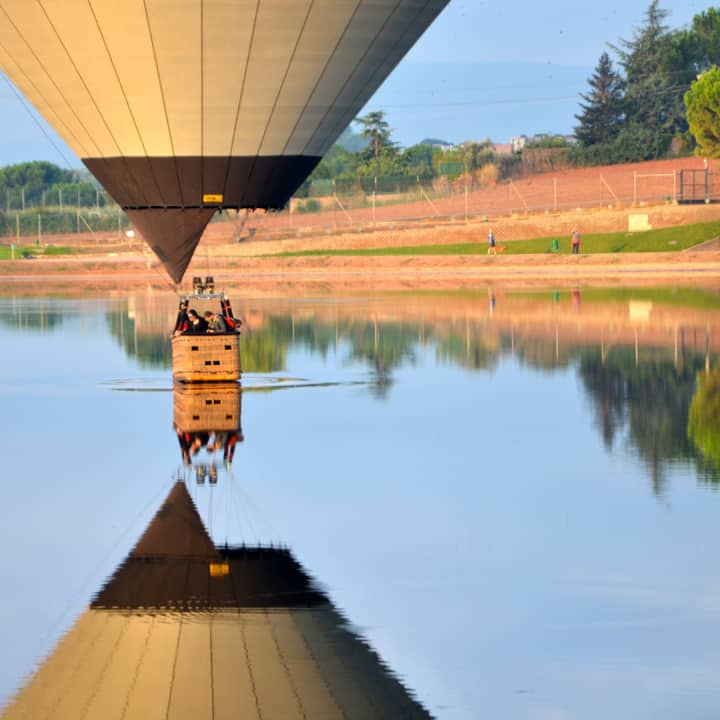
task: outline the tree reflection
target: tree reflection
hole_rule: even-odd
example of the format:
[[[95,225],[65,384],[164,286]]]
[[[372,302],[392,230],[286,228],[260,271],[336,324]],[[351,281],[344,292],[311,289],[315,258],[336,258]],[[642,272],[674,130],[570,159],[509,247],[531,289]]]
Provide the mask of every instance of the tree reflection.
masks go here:
[[[690,403],[695,387],[696,373],[704,361],[700,357],[688,358],[683,365],[677,366],[672,360],[661,357],[652,357],[639,361],[634,351],[628,348],[618,348],[604,358],[600,351],[584,351],[581,356],[579,371],[584,385],[593,405],[597,424],[607,447],[611,448],[621,431],[625,428],[630,446],[635,449],[650,471],[654,492],[659,495],[664,490],[666,466],[675,461],[692,461],[698,470],[710,471],[713,477],[717,473],[707,468],[703,458],[688,438],[688,423]]]
[[[700,451],[704,457],[714,465],[720,468],[720,373],[717,369],[706,373],[699,373],[697,377],[697,389],[690,406],[687,430],[689,438]]]
[[[374,321],[373,322],[353,327],[344,340],[350,344],[349,360],[363,362],[369,365],[373,380],[373,391],[376,397],[383,398],[387,396],[387,392],[392,383],[392,370],[406,363],[415,364],[418,339],[417,327],[404,323],[386,323],[381,325]]]
[[[63,323],[65,314],[61,311],[55,310],[48,310],[43,302],[29,304],[25,303],[12,307],[12,312],[5,314],[0,312],[0,324],[16,330],[41,332],[52,331],[61,327]]]
[[[155,332],[139,332],[136,318],[130,316],[126,310],[120,310],[106,313],[106,321],[111,335],[123,349],[128,357],[136,358],[140,367],[148,368],[171,369],[171,351],[169,333],[162,334]]]
[[[360,364],[368,368],[371,381],[370,392],[378,399],[388,398],[397,369],[416,364],[421,353],[434,349],[436,360],[475,372],[492,371],[503,355],[511,354],[526,366],[549,373],[576,368],[591,404],[596,426],[607,450],[612,452],[622,441],[634,450],[648,468],[655,494],[662,494],[668,465],[678,461],[692,464],[703,480],[720,481],[720,378],[717,373],[697,376],[707,358],[699,350],[651,348],[616,345],[608,352],[602,343],[592,346],[587,343],[563,340],[554,324],[518,330],[482,319],[469,320],[467,316],[429,322],[423,318],[404,321],[366,316],[359,319],[353,310],[344,316],[339,312],[334,316],[305,309],[264,314],[244,325],[241,348],[244,373],[276,373],[286,369],[290,350],[301,349],[324,358],[334,351],[340,362]],[[170,349],[167,334],[156,331],[157,319],[146,319],[142,332],[128,312],[112,312],[106,317],[112,335],[128,353],[145,366],[170,369]]]
[[[258,330],[245,330],[241,337],[241,349],[242,367],[244,372],[259,373],[267,373],[278,372],[286,367],[287,339],[282,329],[277,327],[277,323],[273,321],[266,326]]]

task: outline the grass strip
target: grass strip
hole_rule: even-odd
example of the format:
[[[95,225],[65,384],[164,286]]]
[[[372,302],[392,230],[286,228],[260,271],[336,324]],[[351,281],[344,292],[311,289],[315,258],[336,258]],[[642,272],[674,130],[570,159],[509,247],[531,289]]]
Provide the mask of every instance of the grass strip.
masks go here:
[[[14,258],[17,260],[28,259],[28,257],[57,256],[69,255],[73,253],[72,247],[64,246],[52,246],[42,247],[26,245],[16,245],[14,252]],[[13,256],[11,247],[7,245],[0,245],[0,260],[11,260]]]
[[[675,252],[683,250],[720,236],[720,221],[665,228],[633,233],[623,232],[588,234],[582,237],[581,254],[644,252]],[[344,256],[472,255],[487,255],[487,243],[483,242],[349,249],[318,249],[278,253],[262,257]],[[551,236],[524,240],[504,242],[500,233],[497,238],[498,245],[506,247],[504,255],[525,254],[550,254],[553,241],[557,241],[559,254],[570,254],[570,237]]]

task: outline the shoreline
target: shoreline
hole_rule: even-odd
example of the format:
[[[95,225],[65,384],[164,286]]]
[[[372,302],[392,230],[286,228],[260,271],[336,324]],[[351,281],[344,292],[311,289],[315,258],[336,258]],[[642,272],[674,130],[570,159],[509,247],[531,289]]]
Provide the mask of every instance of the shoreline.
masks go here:
[[[692,277],[720,278],[720,250],[698,250],[673,253],[641,253],[570,255],[516,255],[508,256],[452,255],[262,257],[224,258],[218,253],[207,263],[199,258],[192,262],[186,274],[185,283],[194,275],[213,274],[217,282],[291,282],[296,283],[334,280],[370,286],[379,279],[411,280],[419,284],[450,279],[483,281],[523,279],[573,280],[584,281],[639,277],[675,280]],[[120,256],[71,256],[0,262],[0,277],[5,283],[50,282],[89,282],[115,280],[119,283],[133,281],[160,281],[174,287],[159,263],[148,264],[142,253]]]

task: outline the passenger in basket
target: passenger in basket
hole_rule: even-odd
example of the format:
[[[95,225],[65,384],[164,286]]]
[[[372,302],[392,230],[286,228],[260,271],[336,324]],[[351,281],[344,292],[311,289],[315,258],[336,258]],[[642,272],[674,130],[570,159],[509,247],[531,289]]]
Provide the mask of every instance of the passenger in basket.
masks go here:
[[[187,332],[189,334],[206,334],[208,327],[206,320],[198,315],[197,311],[193,309],[189,309],[187,313],[189,321],[189,326]]]
[[[211,311],[207,311],[205,314],[205,320],[207,324],[207,333],[223,333],[227,332],[227,327],[223,318],[217,314]]]

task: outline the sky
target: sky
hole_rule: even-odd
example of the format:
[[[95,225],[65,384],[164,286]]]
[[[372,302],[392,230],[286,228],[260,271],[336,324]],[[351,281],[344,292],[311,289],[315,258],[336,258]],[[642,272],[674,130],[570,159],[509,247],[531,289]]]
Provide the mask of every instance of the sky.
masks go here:
[[[642,23],[648,0],[632,0],[582,4],[565,0],[542,3],[520,0],[508,4],[475,0],[453,0],[367,105],[366,110],[384,109],[400,143],[409,145],[431,136],[454,142],[489,137],[498,142],[507,142],[513,135],[541,133],[572,133],[578,108],[578,94],[587,90],[587,80],[608,43],[631,37],[634,29]],[[666,22],[672,29],[689,24],[693,16],[710,6],[705,0],[664,0],[661,5],[671,13]]]
[[[608,43],[632,36],[632,29],[641,24],[648,0],[626,0],[584,4],[562,0],[545,3],[521,0],[506,4],[481,0],[452,0],[363,111],[384,109],[401,145],[409,146],[431,136],[452,142],[489,137],[497,142],[506,142],[511,136],[541,132],[572,133],[579,94],[586,90],[588,77]],[[63,166],[81,164],[70,150],[45,126],[52,143],[30,116],[8,84],[0,80],[0,166],[32,159],[50,160]],[[666,0],[661,4],[672,13],[667,22],[672,28],[688,24],[694,15],[710,6],[705,0]]]
[[[608,43],[629,35],[632,28],[640,25],[649,0],[610,0],[604,3],[583,3],[567,0],[553,0],[547,3],[538,3],[532,0],[516,0],[508,4],[481,0],[452,0],[446,8],[409,54],[405,61],[424,62],[467,62],[471,61],[551,63],[564,65],[593,66]],[[711,5],[704,0],[663,0],[661,6],[672,12],[667,22],[672,28],[687,24],[695,14]]]

